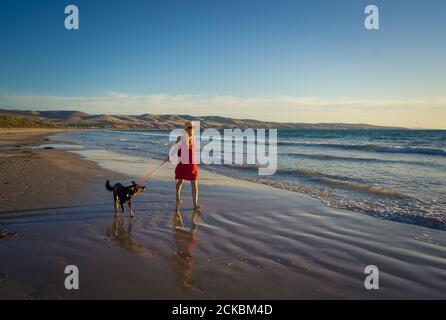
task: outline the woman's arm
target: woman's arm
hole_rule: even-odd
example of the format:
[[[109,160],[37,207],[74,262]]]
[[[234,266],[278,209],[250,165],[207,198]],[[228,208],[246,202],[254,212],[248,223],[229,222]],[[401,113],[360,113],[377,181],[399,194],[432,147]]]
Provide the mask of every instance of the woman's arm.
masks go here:
[[[167,158],[168,161],[170,161],[178,152],[181,146],[182,137],[180,135],[177,139],[175,144],[171,149]]]

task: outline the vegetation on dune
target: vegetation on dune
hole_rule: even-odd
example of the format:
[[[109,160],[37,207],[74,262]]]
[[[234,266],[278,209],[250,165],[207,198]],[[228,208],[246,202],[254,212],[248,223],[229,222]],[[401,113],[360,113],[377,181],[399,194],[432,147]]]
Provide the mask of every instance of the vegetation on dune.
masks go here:
[[[29,120],[24,118],[20,118],[0,115],[0,128],[56,128],[56,126],[50,123],[43,122],[41,121]]]

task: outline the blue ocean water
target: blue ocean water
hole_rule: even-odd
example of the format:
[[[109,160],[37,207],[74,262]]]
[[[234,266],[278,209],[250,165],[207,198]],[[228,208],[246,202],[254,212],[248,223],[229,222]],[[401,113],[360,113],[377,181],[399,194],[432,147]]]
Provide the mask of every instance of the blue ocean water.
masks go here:
[[[208,170],[241,179],[245,179],[283,189],[307,194],[323,201],[329,206],[368,214],[380,218],[421,225],[446,230],[446,131],[421,130],[279,130],[277,139],[278,153],[278,169],[275,175],[263,177],[258,175],[257,167],[252,165],[202,165]],[[90,149],[104,149],[129,155],[144,156],[160,159],[165,158],[172,143],[168,141],[169,131],[86,131],[80,132],[63,133],[57,136],[57,140],[76,142]]]

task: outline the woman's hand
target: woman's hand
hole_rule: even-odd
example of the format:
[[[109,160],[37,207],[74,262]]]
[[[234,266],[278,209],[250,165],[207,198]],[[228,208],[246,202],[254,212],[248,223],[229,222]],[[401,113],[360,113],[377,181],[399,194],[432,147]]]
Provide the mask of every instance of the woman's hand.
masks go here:
[[[166,161],[171,161],[172,159],[172,158],[169,154],[166,159]]]

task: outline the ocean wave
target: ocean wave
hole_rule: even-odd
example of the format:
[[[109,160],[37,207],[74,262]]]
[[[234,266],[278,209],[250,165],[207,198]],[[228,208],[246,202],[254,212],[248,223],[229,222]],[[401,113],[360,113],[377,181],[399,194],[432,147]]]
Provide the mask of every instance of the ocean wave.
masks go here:
[[[275,139],[268,139],[270,138],[264,139],[260,139],[255,136],[252,137],[252,139],[249,139],[245,136],[241,137],[237,136],[231,136],[227,137],[223,134],[220,136],[214,136],[204,135],[205,134],[201,135],[201,141],[206,142],[204,141],[209,141],[210,137],[212,137],[212,141],[219,141],[224,142],[231,141],[235,143],[239,142],[246,143],[249,141],[253,140],[255,144],[256,143],[260,143],[265,144],[274,143],[278,144],[279,142]]]
[[[428,162],[419,161],[403,160],[396,160],[384,159],[372,158],[350,157],[346,157],[338,156],[323,154],[316,154],[294,153],[281,153],[280,156],[284,156],[300,158],[304,158],[312,160],[340,161],[362,162],[379,163],[399,164],[399,165],[403,164],[418,165],[431,167],[436,165],[432,163]]]
[[[311,178],[312,180],[325,185],[340,187],[351,190],[368,193],[389,197],[401,196],[401,194],[394,190],[388,189],[382,187],[372,186],[360,183],[355,179],[349,177],[334,175],[326,174],[316,170],[312,169],[303,168],[295,169],[279,169],[275,170],[277,174],[282,175],[296,175]],[[250,170],[251,171],[258,170],[259,166],[253,165],[229,165],[230,168]]]
[[[290,152],[292,153],[281,153],[280,156],[284,156],[302,158],[321,160],[332,160],[351,161],[372,162],[398,162],[400,161],[392,160],[387,160],[372,158],[347,157],[329,155],[325,154],[314,154],[296,153]]]
[[[305,168],[289,169],[282,169],[278,168],[276,172],[279,174],[290,175],[294,175],[308,178],[314,180],[318,182],[322,181],[324,179],[329,179],[339,181],[358,183],[362,181],[351,177],[330,174],[324,173],[314,169]]]
[[[130,135],[139,135],[146,136],[163,137],[169,137],[169,133],[159,133],[139,131],[108,131],[106,132],[112,133],[116,133]]]
[[[304,169],[289,170],[285,170],[286,173],[290,173],[295,172],[302,176],[305,176],[313,178],[313,180],[326,185],[335,186],[356,191],[375,194],[383,196],[399,196],[400,194],[396,191],[390,189],[386,189],[382,187],[371,186],[369,185],[358,183],[355,179],[347,177],[335,175],[326,174],[312,169]]]
[[[246,164],[227,164],[224,166],[231,168],[238,169],[242,169],[252,171],[257,170],[261,167],[258,165],[253,165],[255,164],[250,165]]]
[[[362,189],[368,193],[376,195],[370,198],[366,197],[346,197],[338,195],[328,188],[319,188],[311,187],[294,182],[274,179],[275,178],[241,176],[233,172],[229,173],[218,170],[209,170],[217,173],[232,177],[236,179],[241,179],[293,192],[305,194],[314,198],[318,199],[330,207],[340,209],[350,210],[382,219],[432,228],[446,231],[446,216],[442,210],[441,205],[430,203],[425,203],[417,199],[397,194],[395,191],[367,186],[353,185],[347,187]],[[326,181],[328,184],[333,183],[337,184],[337,181]],[[346,187],[345,183],[341,183]]]
[[[370,193],[382,196],[391,197],[400,196],[400,195],[397,191],[380,187],[365,185],[355,183],[351,183],[334,179],[323,178],[319,181],[328,185],[339,186],[347,189],[368,193]]]
[[[314,180],[330,179],[338,181],[354,182],[356,183],[360,182],[359,180],[349,177],[324,173],[313,169],[303,168],[292,169],[284,168],[278,168],[276,171],[276,175],[287,176],[298,176],[310,178]],[[224,165],[227,167],[233,169],[245,170],[253,172],[257,172],[261,166],[257,165],[243,165],[232,164],[228,165]]]
[[[348,150],[353,150],[373,152],[390,153],[396,153],[419,154],[429,155],[436,156],[446,156],[446,150],[444,149],[427,147],[395,146],[389,146],[370,144],[346,144],[324,143],[316,143],[298,142],[282,141],[278,143],[281,145],[298,146],[311,147],[330,148],[334,148]]]
[[[142,135],[146,136],[161,137],[169,137],[169,134],[153,133],[142,133]]]

